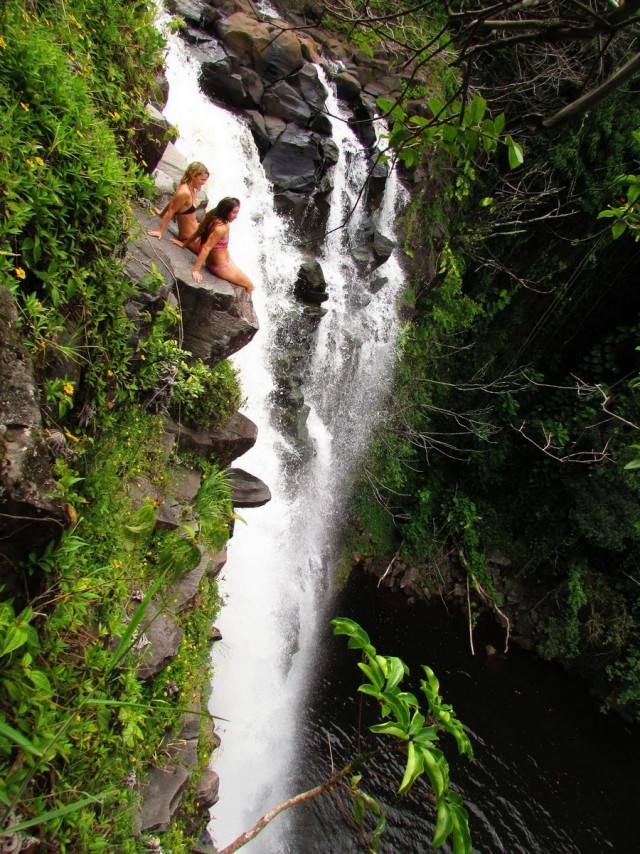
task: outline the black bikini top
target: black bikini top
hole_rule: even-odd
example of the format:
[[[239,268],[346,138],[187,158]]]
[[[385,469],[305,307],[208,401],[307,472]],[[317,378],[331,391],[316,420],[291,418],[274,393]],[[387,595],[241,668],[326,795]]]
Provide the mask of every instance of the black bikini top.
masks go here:
[[[183,211],[176,214],[176,216],[188,215],[193,213],[196,211],[196,207],[192,204],[189,208]]]

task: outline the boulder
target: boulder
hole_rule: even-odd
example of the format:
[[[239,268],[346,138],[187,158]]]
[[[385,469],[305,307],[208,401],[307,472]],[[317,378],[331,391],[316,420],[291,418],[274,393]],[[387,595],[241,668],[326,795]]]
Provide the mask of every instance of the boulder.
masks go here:
[[[376,162],[370,173],[367,188],[367,205],[369,210],[376,210],[381,204],[383,197],[389,172],[389,168],[387,163]]]
[[[279,30],[272,28],[273,38],[271,42],[262,52],[260,64],[255,67],[267,82],[274,82],[287,78],[301,69],[304,63],[300,41],[295,33],[290,30]]]
[[[291,80],[292,84],[298,88],[302,96],[312,110],[316,112],[324,110],[328,92],[319,77],[315,64],[307,63],[303,67]]]
[[[207,429],[193,428],[176,422],[169,418],[165,418],[165,431],[174,436],[180,449],[193,451],[200,456],[207,458],[214,456],[223,465],[228,465],[233,461],[252,448],[256,441],[258,429],[254,423],[241,413],[235,412],[224,427]]]
[[[168,7],[171,12],[178,15],[183,18],[186,23],[196,27],[200,26],[202,22],[202,18],[203,4],[197,0],[169,0]]]
[[[376,261],[376,266],[379,266],[387,260],[391,255],[396,245],[394,241],[383,235],[376,229],[373,236],[373,250]]]
[[[202,578],[208,571],[210,564],[210,556],[206,553],[196,568],[182,576],[168,587],[166,594],[167,605],[170,611],[180,613],[193,607],[195,603]]]
[[[264,119],[265,126],[270,143],[270,145],[274,144],[287,128],[287,123],[280,118],[274,116],[266,115]]]
[[[325,165],[324,154],[320,145],[320,138],[314,133],[300,129],[294,125],[288,125],[285,131],[279,135],[263,161],[263,166],[268,177],[279,190],[291,190],[299,192],[312,191],[317,182],[322,176]]]
[[[141,810],[136,822],[136,829],[138,833],[152,831],[162,832],[166,830],[181,804],[191,776],[190,772],[186,768],[169,761],[163,768],[152,767],[145,781],[139,788],[142,799]]]
[[[204,62],[201,67],[200,78],[200,86],[205,93],[214,100],[219,100],[228,105],[234,107],[257,106],[250,103],[241,74],[232,71],[230,64],[226,59],[216,62]]]
[[[265,113],[280,118],[287,123],[292,122],[301,127],[306,127],[311,117],[311,110],[308,104],[292,86],[283,81],[279,81],[266,91],[262,100],[262,106]]]
[[[263,53],[273,38],[268,26],[253,19],[243,12],[235,12],[217,23],[216,30],[219,37],[228,50],[240,59],[251,65],[254,69],[259,70],[263,63]]]
[[[183,631],[174,621],[171,616],[160,612],[155,604],[151,602],[140,625],[140,633],[144,635],[147,642],[140,650],[139,654],[140,658],[137,670],[138,678],[145,681],[151,679],[165,667],[177,653],[183,637]]]
[[[374,294],[378,293],[388,282],[388,278],[380,275],[376,275],[371,278],[369,284],[369,290]]]
[[[271,500],[271,494],[269,489],[265,483],[255,476],[239,468],[231,468],[229,471],[229,482],[231,489],[232,504],[236,507],[246,508],[262,506]]]
[[[336,91],[338,98],[347,102],[352,107],[359,105],[361,102],[361,86],[359,81],[352,75],[347,72],[343,72],[335,76],[334,80],[336,87]]]
[[[246,120],[261,158],[264,157],[271,145],[271,141],[267,130],[265,120],[261,113],[256,110],[247,110],[242,113]]]
[[[216,578],[225,565],[227,561],[227,550],[225,545],[220,551],[211,553],[208,554],[209,563],[207,568],[206,573],[209,578]]]
[[[217,278],[206,269],[202,270],[203,281],[199,284],[194,282],[191,277],[195,255],[165,240],[160,241],[147,235],[147,229],[157,225],[157,221],[151,218],[146,211],[138,210],[137,214],[143,233],[130,243],[128,248],[127,269],[132,279],[136,280],[147,274],[153,264],[175,282],[179,297],[184,331],[183,348],[212,365],[238,351],[252,339],[259,327],[254,308],[244,289]]]
[[[298,277],[294,286],[294,295],[303,302],[305,302],[318,305],[327,300],[329,296],[323,271],[321,265],[315,260],[308,260],[303,263],[298,272]]]

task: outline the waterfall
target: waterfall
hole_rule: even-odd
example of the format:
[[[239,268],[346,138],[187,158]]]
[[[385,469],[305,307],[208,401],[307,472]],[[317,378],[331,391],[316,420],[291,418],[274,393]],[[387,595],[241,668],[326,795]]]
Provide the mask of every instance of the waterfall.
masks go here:
[[[275,387],[269,364],[277,326],[291,313],[293,286],[303,257],[286,223],[275,213],[272,194],[249,131],[240,120],[210,102],[198,89],[198,68],[178,38],[170,35],[167,70],[171,94],[164,114],[181,131],[176,146],[190,160],[201,160],[212,172],[205,189],[212,204],[227,194],[241,199],[241,213],[231,229],[230,252],[235,261],[257,284],[253,299],[260,322],[259,335],[233,359],[240,370],[247,415],[259,426],[258,444],[237,463],[269,484],[273,501],[259,509],[241,511],[244,521],[237,521],[220,589],[226,601],[219,623],[223,638],[214,653],[214,691],[210,705],[223,743],[214,756],[214,767],[221,776],[221,796],[209,829],[221,848],[291,793],[288,783],[295,759],[297,722],[316,648],[317,629],[325,610],[338,548],[336,534],[354,468],[375,423],[391,374],[398,321],[394,307],[402,285],[401,267],[393,256],[382,269],[388,283],[373,296],[351,252],[358,247],[365,213],[360,205],[346,227],[330,234],[320,256],[330,295],[310,359],[303,393],[311,410],[307,424],[315,452],[307,462],[301,462],[294,475],[283,462],[297,451],[270,423],[270,394]],[[340,152],[331,199],[329,229],[340,225],[353,204],[367,172],[366,154],[345,121],[335,120],[333,133]],[[376,219],[378,228],[391,237],[395,212],[403,193],[394,175],[390,177],[386,197]],[[285,815],[248,846],[254,851],[287,852]],[[340,116],[340,107],[333,93],[329,95],[330,113]]]

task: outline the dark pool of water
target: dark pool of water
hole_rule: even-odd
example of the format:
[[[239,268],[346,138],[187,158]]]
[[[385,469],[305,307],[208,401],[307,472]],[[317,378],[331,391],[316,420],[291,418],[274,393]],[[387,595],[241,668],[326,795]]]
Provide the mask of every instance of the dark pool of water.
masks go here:
[[[409,666],[417,689],[421,663],[430,664],[440,679],[442,693],[469,730],[476,757],[473,762],[456,756],[454,743],[446,743],[454,787],[462,794],[469,812],[474,851],[579,854],[639,851],[640,845],[635,821],[640,804],[638,729],[601,714],[583,684],[567,676],[562,670],[516,648],[505,657],[487,657],[484,648],[487,642],[499,648],[501,636],[494,624],[478,627],[475,633],[476,655],[470,653],[466,620],[457,612],[448,613],[441,601],[409,609],[404,600],[359,578],[337,599],[332,615],[348,616],[364,625],[379,653],[400,656]],[[333,639],[328,632],[320,642],[316,676],[302,728],[304,748],[297,782],[300,787],[310,787],[329,775],[352,757],[357,743],[359,708],[357,654],[346,649],[346,638]],[[401,779],[402,770],[391,756],[375,762],[367,789],[384,802],[390,824],[380,851],[409,853],[431,851],[433,809],[427,801],[427,785],[420,785],[407,797],[399,798],[389,794]],[[302,854],[342,854],[363,850],[333,800],[327,796],[295,812],[289,851]]]

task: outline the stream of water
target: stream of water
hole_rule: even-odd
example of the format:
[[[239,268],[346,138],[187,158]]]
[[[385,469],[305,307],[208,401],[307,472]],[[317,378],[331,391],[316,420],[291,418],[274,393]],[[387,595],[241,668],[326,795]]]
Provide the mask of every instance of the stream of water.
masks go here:
[[[362,214],[356,211],[347,228],[332,231],[319,256],[331,294],[310,353],[304,389],[313,456],[291,467],[298,450],[272,425],[271,413],[274,379],[270,368],[278,328],[296,310],[291,291],[304,257],[286,223],[274,211],[273,197],[249,131],[235,116],[209,102],[198,88],[198,68],[179,39],[171,35],[167,74],[171,92],[165,114],[181,130],[177,146],[188,160],[202,160],[212,173],[205,189],[212,204],[227,194],[241,199],[241,215],[231,228],[230,249],[233,259],[256,283],[254,301],[261,328],[253,342],[235,357],[247,400],[246,413],[260,428],[256,446],[236,463],[267,482],[274,498],[264,508],[241,511],[244,521],[237,522],[221,589],[226,601],[219,624],[224,640],[216,645],[214,689],[210,707],[223,741],[213,763],[221,778],[221,799],[213,811],[211,833],[222,848],[284,798],[326,776],[328,740],[339,753],[353,747],[352,699],[356,669],[343,643],[339,651],[327,637],[327,621],[343,603],[349,614],[385,627],[383,639],[394,645],[382,651],[408,657],[410,648],[424,653],[416,635],[442,652],[440,664],[425,652],[423,659],[457,675],[454,701],[480,747],[489,744],[490,763],[480,758],[470,774],[456,762],[453,773],[470,805],[479,851],[534,852],[628,851],[613,830],[599,830],[598,793],[615,783],[599,778],[604,751],[576,756],[567,733],[568,707],[554,718],[561,743],[553,743],[553,763],[545,767],[544,753],[518,740],[523,730],[538,733],[535,711],[547,719],[556,700],[543,697],[525,707],[499,691],[500,703],[492,702],[496,674],[482,675],[449,651],[459,645],[454,629],[427,616],[408,625],[395,607],[368,598],[361,590],[336,606],[331,585],[339,544],[336,540],[353,471],[375,423],[392,373],[398,321],[394,310],[403,281],[400,266],[393,256],[381,270],[389,282],[374,296],[349,252],[360,241]],[[320,804],[297,815],[284,814],[246,849],[257,854],[342,854],[355,849],[348,829]],[[340,150],[328,228],[340,225],[354,200],[366,172],[366,155],[344,121],[334,122],[334,138]],[[394,826],[382,851],[407,853],[430,850],[431,824],[424,802],[418,796],[388,805]],[[389,237],[403,193],[392,175],[376,223]],[[570,798],[570,828],[562,820],[563,794],[570,788],[586,794],[584,819]],[[626,799],[606,797],[603,809],[617,818]],[[626,792],[636,779],[624,765],[621,791]],[[330,92],[329,111],[340,116],[340,105]],[[539,781],[529,790],[518,782],[526,775]],[[593,789],[579,775],[597,779]],[[524,798],[510,806],[520,787]],[[507,736],[494,738],[495,727]]]

